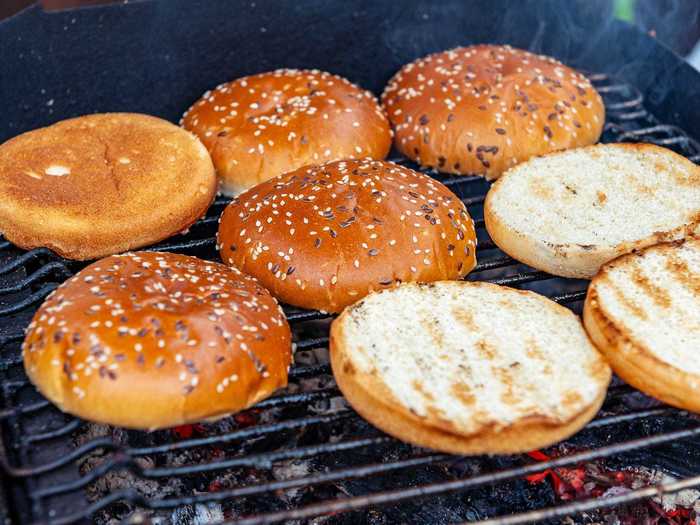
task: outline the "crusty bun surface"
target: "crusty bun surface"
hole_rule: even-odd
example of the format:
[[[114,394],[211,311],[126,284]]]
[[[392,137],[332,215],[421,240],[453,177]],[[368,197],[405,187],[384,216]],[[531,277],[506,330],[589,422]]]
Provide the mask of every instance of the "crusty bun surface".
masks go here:
[[[224,211],[219,227],[218,240],[222,260],[257,278],[271,293],[284,302],[306,308],[336,312],[365,296],[370,291],[394,286],[405,281],[426,282],[461,278],[474,268],[476,241],[474,225],[463,203],[446,187],[429,176],[389,162],[366,159],[337,161],[317,166],[305,167],[259,185],[236,198]]]
[[[680,239],[700,230],[700,168],[687,159],[667,149],[650,144],[600,144],[594,146],[555,153],[528,161],[513,168],[494,184],[487,195],[484,207],[485,225],[492,239],[503,251],[520,261],[555,275],[578,278],[592,278],[603,264],[621,255],[659,242]]]
[[[370,158],[382,159],[387,155],[391,146],[391,131],[388,121],[375,97],[342,77],[315,70],[300,70],[284,69],[245,77],[221,85],[205,94],[183,116],[182,125],[198,135],[211,153],[218,174],[221,191],[228,195],[237,195],[248,188],[286,172],[308,165],[344,158]]]
[[[215,195],[216,179],[212,162],[205,148],[195,136],[162,119],[140,114],[114,113],[90,115],[67,120],[17,136],[0,146],[0,230],[8,240],[25,249],[47,247],[65,258],[87,260],[152,244],[187,228],[206,212]]]
[[[440,282],[431,284],[406,284],[394,289],[377,292],[345,310],[332,324],[330,346],[333,373],[341,390],[355,409],[377,427],[404,441],[452,453],[472,454],[521,452],[551,445],[575,433],[595,415],[603,401],[611,376],[610,369],[588,339],[579,319],[567,309],[538,294],[480,282]]]
[[[505,46],[478,45],[449,50],[427,56],[405,66],[391,79],[382,96],[382,100],[395,132],[395,144],[401,152],[422,165],[434,167],[443,172],[458,174],[480,174],[491,180],[499,177],[506,169],[533,156],[563,149],[593,144],[600,138],[605,118],[605,109],[600,96],[585,77],[552,58]]]
[[[617,375],[634,387],[664,402],[682,409],[700,413],[700,363],[697,358],[700,341],[700,239],[690,238],[686,240],[656,245],[639,252],[623,256],[604,266],[591,283],[584,306],[584,324],[592,340],[605,356]]]
[[[28,328],[23,348],[25,366],[28,376],[42,394],[64,411],[92,421],[136,429],[156,429],[221,417],[248,407],[286,385],[291,358],[291,338],[289,326],[274,298],[251,278],[223,265],[183,255],[154,252],[138,252],[108,257],[92,264],[64,283],[40,307]]]

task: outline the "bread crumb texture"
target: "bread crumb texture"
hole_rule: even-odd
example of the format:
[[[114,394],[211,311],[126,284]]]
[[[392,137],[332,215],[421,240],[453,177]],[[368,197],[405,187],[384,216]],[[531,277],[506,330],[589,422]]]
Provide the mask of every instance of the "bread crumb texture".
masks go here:
[[[531,160],[512,169],[501,179],[489,197],[490,209],[508,229],[553,245],[615,246],[656,236],[663,238],[665,233],[682,228],[687,224],[696,224],[700,219],[700,168],[684,158],[666,149],[651,145],[607,144],[556,153]]]
[[[609,265],[592,284],[597,300],[597,306],[620,333],[626,334],[631,341],[643,345],[644,350],[663,362],[689,374],[700,374],[700,361],[696,358],[700,345],[700,239],[690,239],[682,244],[663,244],[623,258]]]
[[[463,435],[474,434],[487,427],[496,429],[529,420],[555,424],[565,423],[594,403],[605,389],[609,380],[609,369],[588,339],[578,318],[568,310],[542,296],[486,283],[442,282],[431,285],[407,285],[373,294],[344,313],[341,346],[351,369],[381,383],[391,397],[382,401],[403,407],[419,418],[449,425],[449,429]]]

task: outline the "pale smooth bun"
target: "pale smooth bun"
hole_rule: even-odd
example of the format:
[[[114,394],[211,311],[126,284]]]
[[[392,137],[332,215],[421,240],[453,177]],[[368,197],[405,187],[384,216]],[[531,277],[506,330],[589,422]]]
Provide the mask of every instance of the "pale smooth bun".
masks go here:
[[[647,248],[641,252],[625,255],[604,266],[590,284],[584,307],[584,324],[593,342],[605,356],[617,375],[631,385],[645,393],[678,408],[700,413],[700,362],[697,357],[700,343],[700,239],[688,238],[687,240],[661,244]]]
[[[506,169],[533,156],[563,149],[593,144],[600,138],[605,118],[605,109],[601,98],[586,77],[550,57],[535,54],[508,46],[476,45],[432,54],[406,65],[391,79],[381,97],[394,130],[396,147],[405,155],[422,165],[436,168],[442,172],[458,174],[480,174],[490,180],[499,177]]]
[[[95,262],[61,285],[39,308],[28,328],[23,347],[25,368],[30,379],[42,394],[64,411],[88,420],[129,428],[150,430],[221,417],[248,407],[286,385],[291,358],[291,338],[289,326],[274,298],[251,278],[223,265],[183,255],[154,252],[135,252],[111,257]]]
[[[317,70],[282,69],[236,79],[206,93],[184,115],[180,124],[198,135],[210,152],[219,177],[220,191],[227,195],[236,195],[249,188],[281,174],[307,165],[345,158],[370,158],[382,159],[387,155],[391,146],[391,131],[388,121],[375,97],[342,77]]]
[[[431,284],[404,284],[397,288],[374,293],[344,311],[331,325],[330,353],[333,372],[340,389],[357,412],[382,430],[406,442],[452,453],[469,454],[506,454],[522,452],[551,445],[575,433],[596,414],[603,401],[611,376],[610,369],[587,337],[579,318],[567,309],[538,294],[481,282],[439,282]]]
[[[205,148],[195,136],[164,120],[142,114],[112,113],[78,117],[20,135],[0,145],[0,230],[8,240],[22,248],[47,247],[65,258],[87,260],[152,244],[187,228],[204,214],[215,196],[216,180],[212,162]]]
[[[577,278],[592,278],[603,264],[621,255],[659,242],[680,239],[700,229],[700,168],[687,159],[667,149],[651,144],[600,144],[595,146],[554,153],[525,162],[511,169],[491,187],[484,204],[485,225],[493,241],[505,252],[521,262],[555,275]]]
[[[222,260],[255,277],[281,301],[306,308],[336,313],[373,290],[391,287],[406,281],[426,282],[462,278],[475,267],[476,236],[473,222],[464,205],[449,189],[429,176],[389,162],[366,159],[337,161],[317,166],[305,167],[262,184],[237,197],[224,211],[219,227],[218,240]]]

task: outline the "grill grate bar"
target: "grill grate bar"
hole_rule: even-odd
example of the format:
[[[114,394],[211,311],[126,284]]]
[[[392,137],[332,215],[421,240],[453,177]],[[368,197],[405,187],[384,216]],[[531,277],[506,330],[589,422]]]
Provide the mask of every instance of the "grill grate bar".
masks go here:
[[[624,494],[602,498],[597,498],[569,503],[556,507],[551,507],[544,509],[520,513],[513,516],[496,518],[469,523],[488,525],[511,525],[524,524],[548,519],[557,518],[603,508],[613,507],[647,498],[658,496],[700,486],[700,475],[680,481],[657,485],[633,490]]]
[[[127,453],[138,456],[165,452],[209,445],[219,445],[231,442],[275,433],[287,430],[302,429],[311,425],[332,424],[349,418],[352,414],[343,413],[337,414],[304,417],[291,420],[250,427],[225,434],[212,436],[152,447],[139,447],[127,449]]]
[[[122,452],[129,456],[139,456],[183,450],[188,448],[213,445],[218,445],[271,434],[288,430],[301,429],[315,425],[325,424],[329,425],[350,418],[354,414],[347,412],[317,416],[311,416],[285,421],[250,427],[225,434],[150,447],[139,447],[125,448]],[[92,440],[76,448],[69,454],[53,461],[31,467],[9,468],[8,475],[17,478],[35,476],[56,470],[89,453],[98,449],[118,451],[118,447],[110,438],[102,437]]]
[[[476,266],[472,271],[471,274],[493,269],[500,268],[516,264],[520,264],[509,257],[499,257],[486,261],[478,262]]]
[[[557,279],[546,272],[538,271],[533,271],[531,272],[525,272],[502,278],[489,280],[491,282],[497,284],[510,286],[548,279]]]
[[[586,293],[586,289],[581,291],[568,293],[566,294],[552,296],[551,299],[556,302],[561,303],[567,303],[579,301],[585,299]]]
[[[11,417],[15,417],[21,414],[27,414],[35,412],[50,406],[52,405],[46,400],[43,400],[32,403],[24,405],[20,407],[16,407],[0,411],[0,421]]]
[[[27,443],[37,443],[41,441],[49,440],[68,435],[84,424],[80,419],[73,419],[63,426],[57,429],[36,434],[29,434],[26,438]]]
[[[296,458],[310,457],[358,448],[374,446],[391,441],[391,437],[376,437],[343,442],[332,447],[322,446],[305,447],[279,452],[244,456],[225,461],[202,465],[171,468],[140,468],[133,458],[134,454],[126,452],[117,454],[91,471],[88,475],[70,484],[35,491],[36,497],[47,497],[81,489],[115,468],[127,468],[145,478],[152,478],[188,475],[245,466],[270,469],[275,461]],[[458,457],[440,454],[431,456],[397,461],[380,464],[385,468],[377,470],[377,465],[366,465],[341,470],[343,478],[357,478],[406,467],[416,461],[423,463],[458,459]],[[220,493],[213,499],[211,494],[198,496],[197,501],[203,502],[230,497],[263,493],[283,488],[277,483],[271,482],[249,486]],[[505,480],[564,465],[556,463],[563,459],[568,460],[574,456],[565,457],[496,472]],[[626,422],[633,419],[673,413],[671,409],[655,409],[622,416],[615,416],[598,419],[596,427]],[[338,471],[330,471],[325,475],[315,475],[289,480],[293,486],[307,486],[329,481],[328,476],[334,479],[340,479]],[[656,444],[676,439],[678,433],[670,433],[674,435],[661,435],[628,442],[628,450],[649,446],[643,442],[654,440]],[[182,499],[172,500],[152,500],[144,499],[143,504],[151,508],[172,507],[182,503]],[[473,477],[459,481],[484,484],[483,478],[488,478],[490,474]],[[609,456],[601,447],[601,454],[587,459],[596,459]]]
[[[320,364],[316,365],[313,365],[302,367],[292,369],[289,374],[289,380],[297,380],[301,378],[312,377],[320,375],[326,375],[331,373],[330,366],[329,364]]]
[[[0,359],[0,371],[4,371],[16,366],[22,364],[23,360],[20,354],[16,355],[5,356]],[[0,415],[0,421],[2,418]]]
[[[171,243],[161,244],[150,247],[143,248],[143,250],[150,251],[173,252],[183,251],[201,248],[214,247],[216,243],[215,238],[209,238],[205,239],[194,240]]]
[[[54,290],[59,286],[55,283],[49,283],[42,286],[38,291],[34,292],[25,298],[7,306],[0,308],[0,317],[20,312],[25,309],[41,302]]]
[[[38,248],[26,252],[18,256],[14,257],[4,264],[0,265],[0,275],[4,275],[17,269],[22,268],[27,264],[41,257],[46,257],[52,259],[59,259],[59,257],[46,248]]]
[[[297,350],[300,350],[317,347],[323,347],[327,346],[329,339],[328,337],[319,337],[317,338],[313,338],[305,339],[296,343]]]
[[[0,295],[4,295],[19,292],[44,278],[53,275],[63,280],[67,279],[74,274],[62,263],[54,261],[42,266],[39,270],[9,286],[0,287]]]
[[[223,470],[239,467],[252,467],[260,469],[270,469],[273,462],[290,459],[297,459],[344,451],[369,446],[374,446],[390,441],[385,437],[367,439],[359,439],[336,444],[332,449],[320,451],[318,446],[303,447],[271,453],[236,457],[228,460],[213,462],[205,464],[166,468],[141,468],[134,458],[134,454],[118,453],[97,467],[88,474],[71,483],[60,486],[49,487],[35,491],[36,497],[47,497],[77,490],[85,487],[106,473],[117,468],[127,468],[145,478],[166,478],[174,476],[190,475]]]
[[[453,492],[463,491],[469,488],[522,477],[549,469],[587,462],[665,443],[700,436],[700,427],[639,439],[602,447],[591,451],[581,452],[542,462],[452,481],[420,485],[411,488],[380,492],[365,496],[350,497],[322,503],[309,505],[291,510],[261,514],[235,521],[239,525],[256,525],[274,523],[286,520],[301,519],[332,513],[352,511],[375,505],[384,505],[416,498],[441,495]]]
[[[159,500],[149,500],[134,490],[123,490],[115,492],[89,507],[87,514],[92,514],[118,501],[128,501],[156,509],[169,509],[179,505],[190,505],[215,501],[220,501],[263,493],[267,491],[255,485],[251,485],[229,490],[187,497],[179,499],[175,502],[166,498]],[[433,455],[387,464],[375,464],[359,468],[355,468],[320,474],[314,476],[314,484],[324,483],[347,479],[363,477],[374,474],[391,472],[400,469],[422,466],[440,461],[444,456],[440,455]],[[268,483],[264,487],[273,487],[269,490],[287,490],[304,486],[308,484],[306,479],[292,479]],[[55,525],[62,525],[73,523],[83,517],[87,513],[79,512],[51,521]]]

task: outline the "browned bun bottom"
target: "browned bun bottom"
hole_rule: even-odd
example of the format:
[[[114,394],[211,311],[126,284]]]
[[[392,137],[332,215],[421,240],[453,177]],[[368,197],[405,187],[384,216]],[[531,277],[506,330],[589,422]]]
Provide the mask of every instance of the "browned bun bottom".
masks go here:
[[[47,247],[65,258],[87,260],[152,244],[187,228],[206,212],[215,195],[216,179],[213,164],[205,148],[195,136],[164,120],[142,114],[112,113],[85,116],[59,122],[53,125],[22,134],[0,145],[0,230],[8,240],[25,249]]]

